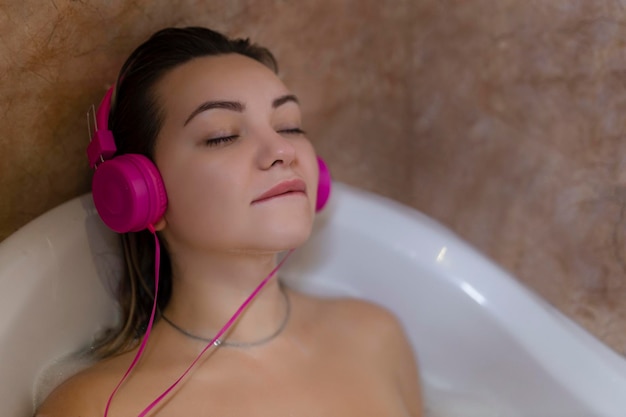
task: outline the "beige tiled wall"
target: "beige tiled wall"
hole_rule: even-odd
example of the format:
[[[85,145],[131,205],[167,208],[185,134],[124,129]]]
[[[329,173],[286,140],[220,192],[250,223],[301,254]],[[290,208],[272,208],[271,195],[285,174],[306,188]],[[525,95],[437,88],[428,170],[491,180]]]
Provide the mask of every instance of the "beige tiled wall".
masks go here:
[[[620,352],[626,354],[626,28],[626,13],[620,1],[527,1],[505,0],[453,1],[421,0],[416,7],[412,32],[411,90],[412,110],[412,204],[447,224],[534,289]]]
[[[130,50],[153,31],[167,25],[205,25],[237,36],[247,36],[270,47],[279,59],[285,81],[302,99],[307,130],[338,180],[376,191],[414,206],[445,223],[622,354],[626,351],[626,146],[624,111],[626,107],[626,15],[619,1],[416,0],[329,0],[133,1],[5,0],[0,8],[0,240],[37,215],[89,188],[89,172],[84,156],[87,135],[85,114],[90,104],[98,100]]]

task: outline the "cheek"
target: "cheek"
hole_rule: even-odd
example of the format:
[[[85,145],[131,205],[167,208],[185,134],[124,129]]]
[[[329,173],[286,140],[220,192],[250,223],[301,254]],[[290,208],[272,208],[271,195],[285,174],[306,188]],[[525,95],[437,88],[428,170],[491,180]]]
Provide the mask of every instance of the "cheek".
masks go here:
[[[194,169],[188,165],[187,167],[180,167],[171,175],[163,174],[168,197],[168,206],[165,216],[169,231],[177,240],[186,241],[193,244],[211,245],[211,241],[223,240],[233,224],[238,224],[236,219],[241,217],[241,203],[235,191],[242,188],[237,185],[237,178],[226,174],[227,170],[213,169],[209,166],[204,166],[200,169]],[[225,227],[230,224],[229,230]]]
[[[307,190],[308,188],[313,211],[315,210],[319,176],[319,170],[315,151],[311,144],[307,141],[300,154],[300,163],[302,167],[302,174],[307,184]]]

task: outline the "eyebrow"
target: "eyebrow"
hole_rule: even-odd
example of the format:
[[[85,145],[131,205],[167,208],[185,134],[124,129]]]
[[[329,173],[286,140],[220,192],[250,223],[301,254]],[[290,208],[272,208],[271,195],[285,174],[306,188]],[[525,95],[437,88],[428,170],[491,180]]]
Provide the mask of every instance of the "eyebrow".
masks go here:
[[[203,112],[214,109],[223,109],[238,112],[240,113],[244,111],[246,107],[243,103],[236,101],[208,101],[203,103],[194,110],[186,120],[183,126],[186,126],[194,117]],[[284,104],[289,102],[293,102],[299,105],[299,102],[296,96],[292,94],[287,94],[277,98],[272,101],[272,108],[275,109]]]
[[[194,110],[186,120],[183,126],[186,126],[194,117],[203,112],[214,109],[224,109],[242,113],[245,109],[245,105],[243,103],[234,101],[209,101],[203,103]]]
[[[284,104],[289,102],[293,102],[299,105],[299,101],[295,95],[291,94],[287,94],[277,98],[272,102],[272,108],[276,108]]]

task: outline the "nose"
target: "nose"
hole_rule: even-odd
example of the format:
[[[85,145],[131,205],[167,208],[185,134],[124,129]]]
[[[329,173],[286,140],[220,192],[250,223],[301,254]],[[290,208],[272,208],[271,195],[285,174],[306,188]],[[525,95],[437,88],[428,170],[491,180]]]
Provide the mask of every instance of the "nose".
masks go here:
[[[259,142],[259,151],[258,155],[259,161],[259,165],[264,169],[268,169],[276,165],[283,165],[288,166],[292,164],[296,158],[296,149],[292,139],[286,137],[271,129],[260,135]]]

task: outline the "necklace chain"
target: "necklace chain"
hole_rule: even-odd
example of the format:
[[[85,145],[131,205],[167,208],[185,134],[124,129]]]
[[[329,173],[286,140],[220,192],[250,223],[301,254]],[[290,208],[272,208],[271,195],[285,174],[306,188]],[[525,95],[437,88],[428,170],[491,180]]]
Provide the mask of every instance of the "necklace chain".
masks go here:
[[[266,343],[272,340],[282,333],[289,320],[291,312],[291,305],[289,297],[285,289],[280,284],[281,291],[283,294],[285,301],[286,308],[285,315],[279,327],[271,334],[259,340],[252,342],[237,342],[218,339],[214,342],[215,346],[219,346],[243,348],[248,348],[258,346]],[[209,343],[214,339],[212,338],[208,338],[196,335],[184,329],[173,322],[163,314],[161,314],[162,319],[180,333],[192,339]]]

